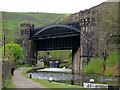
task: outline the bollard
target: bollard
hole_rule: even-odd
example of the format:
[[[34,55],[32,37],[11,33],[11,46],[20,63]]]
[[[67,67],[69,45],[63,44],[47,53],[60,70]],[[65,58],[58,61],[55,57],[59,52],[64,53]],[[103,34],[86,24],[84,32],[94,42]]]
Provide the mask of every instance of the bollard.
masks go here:
[[[29,78],[32,78],[32,73],[30,73]]]
[[[89,82],[94,83],[94,79],[90,79]]]
[[[53,78],[51,77],[49,77],[49,82],[52,82]]]

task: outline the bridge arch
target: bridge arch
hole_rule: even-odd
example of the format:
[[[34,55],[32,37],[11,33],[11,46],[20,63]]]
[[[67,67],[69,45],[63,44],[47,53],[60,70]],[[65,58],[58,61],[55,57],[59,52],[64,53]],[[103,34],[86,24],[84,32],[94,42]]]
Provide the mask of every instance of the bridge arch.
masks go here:
[[[40,38],[45,37],[43,38],[48,37],[56,36],[61,35],[59,36],[63,35],[61,36],[72,34],[72,35],[75,34],[80,34],[80,27],[79,29],[75,27],[69,25],[55,24],[57,25],[52,25],[45,27],[41,29],[35,29],[39,31],[38,32],[34,34],[32,38],[34,39],[35,38]],[[33,30],[33,32],[34,32],[34,31]]]
[[[55,24],[42,27],[38,28],[32,28],[27,31],[31,30],[30,31],[30,39],[28,40],[26,39],[22,39],[27,41],[23,41],[27,43],[27,45],[23,47],[29,47],[27,48],[28,49],[23,51],[27,51],[29,52],[26,53],[26,60],[28,57],[27,55],[29,54],[30,56],[29,55],[30,59],[31,57],[35,59],[32,60],[36,59],[37,62],[37,51],[54,50],[72,50],[73,55],[72,56],[73,67],[71,68],[73,68],[73,72],[75,73],[79,73],[79,66],[80,54],[79,50],[80,44],[80,24],[78,23],[69,23],[65,24],[64,23],[60,24]],[[23,33],[26,34],[22,36],[26,36],[23,38],[27,38],[26,37],[28,33]],[[25,30],[24,26],[22,30],[22,31]],[[31,49],[32,52],[29,51],[27,50],[29,50]],[[29,53],[31,53],[31,55],[30,55]],[[28,48],[30,47],[32,48]]]

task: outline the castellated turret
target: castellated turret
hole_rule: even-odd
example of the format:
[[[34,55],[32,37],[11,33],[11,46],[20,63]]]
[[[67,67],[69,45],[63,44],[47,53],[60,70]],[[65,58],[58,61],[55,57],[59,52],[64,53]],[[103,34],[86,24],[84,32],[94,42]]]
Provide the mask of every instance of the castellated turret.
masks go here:
[[[23,23],[20,25],[21,29],[22,41],[22,46],[25,59],[25,63],[28,64],[30,64],[32,61],[32,54],[31,56],[32,50],[31,52],[32,43],[30,39],[30,32],[33,28],[34,30],[34,25],[29,23]]]

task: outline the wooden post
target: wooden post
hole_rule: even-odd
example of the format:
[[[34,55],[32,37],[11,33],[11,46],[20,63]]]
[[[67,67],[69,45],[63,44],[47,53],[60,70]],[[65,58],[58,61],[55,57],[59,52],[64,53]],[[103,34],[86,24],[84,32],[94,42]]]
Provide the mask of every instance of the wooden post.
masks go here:
[[[6,57],[6,38],[4,34],[4,58],[3,61]]]

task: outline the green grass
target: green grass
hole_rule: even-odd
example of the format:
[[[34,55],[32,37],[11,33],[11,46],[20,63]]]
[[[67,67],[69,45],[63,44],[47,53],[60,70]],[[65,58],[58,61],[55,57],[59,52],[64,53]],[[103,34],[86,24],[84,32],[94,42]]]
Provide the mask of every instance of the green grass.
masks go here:
[[[12,77],[13,76],[9,75],[7,80],[4,82],[3,86],[6,88],[16,88],[15,84],[12,82]],[[3,88],[3,90],[4,90],[4,89]]]
[[[83,72],[86,74],[93,74],[100,75],[104,72],[102,72],[103,67],[102,63],[103,59],[98,57],[99,58],[92,58],[89,64],[87,65],[83,68]],[[113,76],[116,74],[113,72],[111,72],[111,69],[116,65],[118,65],[118,54],[115,52],[114,52],[110,54],[109,55],[106,60],[106,67],[107,69],[105,73],[106,76]]]
[[[88,65],[87,65],[83,68],[83,72],[87,74],[101,74],[102,62],[101,58],[93,58]]]
[[[64,88],[62,89],[67,88],[71,88],[71,89],[72,90],[72,88],[78,88],[80,89],[80,86],[72,85],[65,84],[63,83],[51,82],[38,79],[34,79],[34,77],[32,80],[37,82],[41,84],[46,87],[51,88]]]
[[[20,37],[20,27],[19,27],[21,23],[26,22],[26,21],[34,24],[36,28],[37,27],[38,27],[49,24],[53,22],[57,19],[66,17],[69,15],[67,14],[61,14],[45,13],[31,13],[33,12],[29,13],[15,12],[3,12],[2,14],[3,18],[2,16],[2,22],[3,30],[6,34],[7,40],[6,38],[7,43],[8,43],[15,40],[15,39]]]
[[[115,53],[111,53],[107,59],[106,64],[107,71],[106,69],[105,74],[107,76],[116,76],[117,75],[118,77],[119,73],[118,69],[119,70],[118,68],[118,64],[120,64],[119,61],[120,59],[118,59],[118,53],[114,52]]]
[[[55,90],[55,88],[60,88],[64,89],[67,88],[69,90],[73,90],[73,87],[75,90],[78,89],[83,89],[79,87],[81,86],[74,85],[70,85],[62,83],[52,82],[51,83],[48,81],[37,79],[33,78],[30,80],[32,80],[39,83],[44,86],[51,89],[51,90]],[[27,69],[23,70],[22,74],[27,78],[30,79],[26,74],[26,72],[30,69]]]
[[[117,52],[113,52],[115,53],[112,53],[108,56],[107,61],[107,67],[112,67],[119,62],[118,59],[119,61],[118,57],[118,53]]]
[[[49,51],[50,53],[51,58],[53,58],[64,59],[69,60],[70,59],[70,55],[72,52],[72,50],[53,50]]]
[[[28,67],[26,68],[31,67],[33,66],[28,64],[20,65],[18,62],[15,67],[18,68],[23,68]]]
[[[71,61],[72,58],[72,50],[49,50],[49,52],[48,50],[49,54],[48,58],[50,58],[50,55],[52,60],[56,60],[56,59],[61,60],[59,61],[63,63],[60,63],[59,67],[61,68],[65,66],[67,68],[71,68],[72,66],[72,62],[71,64],[72,60]],[[39,51],[38,54],[39,56],[44,57],[46,55],[46,51]]]

